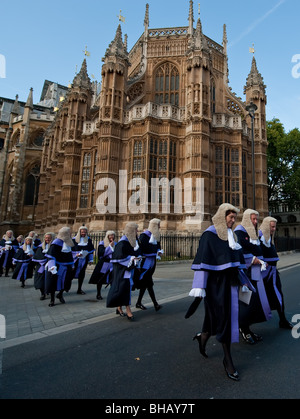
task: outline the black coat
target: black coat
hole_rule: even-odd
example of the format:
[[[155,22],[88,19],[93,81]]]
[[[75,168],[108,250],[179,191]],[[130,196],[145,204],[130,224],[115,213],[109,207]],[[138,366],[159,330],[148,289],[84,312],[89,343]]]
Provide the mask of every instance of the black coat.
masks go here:
[[[14,261],[16,265],[13,274],[12,278],[17,279],[21,281],[24,281],[29,278],[32,278],[33,274],[33,268],[34,266],[32,261],[32,257],[25,253],[25,251],[21,247],[16,253],[13,260]]]

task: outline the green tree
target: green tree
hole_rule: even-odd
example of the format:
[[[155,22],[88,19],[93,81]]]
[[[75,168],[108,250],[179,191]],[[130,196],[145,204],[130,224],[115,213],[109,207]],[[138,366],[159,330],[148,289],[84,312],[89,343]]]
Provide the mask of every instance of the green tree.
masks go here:
[[[288,133],[285,132],[283,125],[278,119],[274,118],[273,120],[267,122],[268,152],[268,171],[269,193],[269,202],[279,201],[283,201],[288,203],[290,207],[293,207],[296,203],[300,201],[300,132],[298,128],[293,129]]]

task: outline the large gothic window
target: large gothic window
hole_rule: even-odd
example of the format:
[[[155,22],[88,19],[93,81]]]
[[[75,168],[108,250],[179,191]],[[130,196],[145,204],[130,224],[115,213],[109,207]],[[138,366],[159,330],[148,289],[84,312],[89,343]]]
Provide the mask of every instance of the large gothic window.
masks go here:
[[[165,63],[156,70],[155,77],[155,103],[160,104],[169,104],[179,106],[179,72],[177,68],[173,64],[169,63]]]
[[[30,206],[37,205],[39,188],[40,176],[40,167],[39,165],[35,165],[29,172],[26,179],[25,189],[24,200],[24,205]]]
[[[228,147],[217,146],[215,150],[215,202],[216,206],[220,205],[224,202],[231,202],[235,206],[240,206],[240,153],[238,149],[232,149]]]

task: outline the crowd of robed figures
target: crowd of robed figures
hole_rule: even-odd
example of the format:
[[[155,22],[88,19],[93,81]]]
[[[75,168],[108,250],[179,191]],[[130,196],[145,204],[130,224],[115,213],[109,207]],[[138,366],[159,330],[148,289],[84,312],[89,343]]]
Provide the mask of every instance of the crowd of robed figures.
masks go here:
[[[212,219],[212,224],[201,236],[198,249],[191,268],[195,271],[192,289],[189,294],[194,299],[185,316],[187,318],[194,314],[203,299],[205,310],[202,331],[192,338],[198,342],[200,354],[208,359],[206,349],[208,340],[213,335],[222,345],[224,356],[223,363],[227,377],[238,382],[240,377],[234,365],[231,354],[231,344],[239,341],[240,334],[244,341],[252,345],[262,340],[262,337],[252,330],[252,325],[270,320],[272,316],[272,310],[276,310],[279,316],[279,327],[287,329],[294,327],[286,318],[282,286],[277,266],[279,259],[274,243],[277,220],[271,217],[265,217],[258,230],[258,212],[251,209],[245,211],[240,224],[234,228],[239,210],[230,204],[222,204]],[[69,227],[60,228],[56,238],[53,233],[45,233],[43,242],[38,240],[35,233],[31,232],[25,240],[20,237],[14,239],[12,231],[8,231],[0,242],[0,274],[8,274],[9,268],[13,267],[13,278],[21,281],[23,288],[27,278],[34,276],[34,286],[41,291],[41,300],[50,295],[50,307],[55,306],[55,298],[65,304],[63,292],[69,292],[74,278],[78,278],[78,294],[84,294],[82,287],[87,266],[93,263],[94,246],[89,236],[87,227],[81,226],[74,238]],[[139,290],[136,308],[147,310],[141,301],[147,289],[156,311],[161,308],[156,299],[153,287],[153,277],[157,261],[163,253],[160,244],[160,220],[155,218],[150,221],[148,228],[138,236],[138,225],[133,222],[128,223],[120,240],[116,244],[114,231],[107,231],[104,240],[100,242],[97,251],[97,263],[88,283],[96,285],[97,291],[96,298],[100,300],[102,286],[109,286],[106,302],[106,306],[116,308],[116,314],[131,321],[134,317],[131,310],[131,296],[134,289]]]
[[[95,248],[85,225],[78,229],[77,235],[72,237],[70,227],[64,227],[60,229],[56,237],[54,233],[46,233],[42,241],[37,238],[35,232],[30,232],[25,239],[20,236],[16,240],[11,230],[7,231],[0,243],[0,276],[4,273],[8,277],[9,270],[13,269],[12,278],[20,281],[23,289],[27,279],[34,277],[34,285],[41,293],[41,300],[45,300],[49,294],[50,298],[49,307],[55,306],[55,298],[65,304],[65,292],[69,292],[74,278],[78,278],[78,286],[77,293],[84,295],[82,288],[87,266],[93,263]],[[146,311],[146,307],[142,303],[142,299],[147,289],[157,312],[161,307],[156,300],[153,285],[153,275],[157,261],[164,251],[160,248],[160,219],[151,219],[148,229],[138,236],[138,224],[130,222],[126,225],[123,236],[116,244],[114,231],[107,231],[104,240],[99,243],[97,251],[97,263],[88,283],[96,285],[97,291],[96,299],[102,300],[101,291],[103,285],[110,287],[107,298],[107,307],[116,307],[116,314],[133,321],[133,315],[131,311],[131,294],[133,289],[138,289],[139,293],[136,307]],[[126,309],[126,315],[123,311],[123,305]]]

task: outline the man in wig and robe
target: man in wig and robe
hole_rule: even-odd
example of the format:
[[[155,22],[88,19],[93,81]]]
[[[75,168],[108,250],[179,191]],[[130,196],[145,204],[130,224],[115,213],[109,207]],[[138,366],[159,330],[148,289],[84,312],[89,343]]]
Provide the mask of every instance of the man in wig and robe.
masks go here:
[[[128,320],[133,320],[133,315],[131,311],[131,294],[133,286],[133,278],[137,264],[141,260],[139,246],[137,238],[138,230],[138,225],[133,222],[129,222],[125,227],[124,234],[116,245],[114,250],[113,257],[111,261],[113,265],[112,282],[107,298],[107,307],[116,307],[116,313],[122,317],[127,316]],[[122,309],[122,306],[126,306],[126,316]]]
[[[88,230],[86,226],[81,226],[78,230],[77,235],[73,239],[74,246],[72,250],[75,264],[74,277],[78,279],[78,285],[77,294],[85,295],[85,293],[82,289],[82,287],[85,276],[87,266],[93,264],[93,257],[95,249],[93,243],[91,239],[88,235]]]
[[[139,295],[135,307],[146,311],[146,307],[142,304],[142,300],[146,290],[148,290],[149,295],[153,303],[154,307],[156,311],[160,310],[163,307],[157,302],[153,286],[154,286],[153,277],[156,267],[156,262],[164,252],[161,250],[160,241],[160,219],[155,218],[150,220],[148,229],[143,232],[139,237],[141,253],[143,257],[143,262],[141,265],[142,271],[138,278],[135,282],[135,288],[139,289]]]
[[[222,344],[224,355],[223,363],[226,374],[231,380],[239,381],[239,375],[234,366],[231,354],[231,344],[239,341],[239,330],[238,315],[239,311],[238,298],[240,285],[239,272],[243,262],[241,247],[238,243],[233,231],[239,209],[228,203],[221,205],[212,220],[213,224],[201,236],[196,256],[192,265],[192,270],[194,270],[194,279],[192,289],[189,295],[199,300],[204,299],[205,311],[205,315],[201,333],[197,334],[193,339],[198,341],[200,354],[207,359],[206,345],[210,336],[216,336],[217,341]]]
[[[294,327],[287,319],[285,313],[285,306],[281,280],[277,267],[277,262],[280,260],[275,246],[274,241],[277,225],[277,219],[272,217],[265,217],[263,220],[259,230],[260,245],[263,253],[263,259],[267,265],[266,270],[262,272],[264,282],[267,295],[271,310],[276,310],[279,316],[279,327],[281,328],[290,330]]]
[[[111,274],[113,269],[113,265],[111,261],[115,247],[115,232],[111,230],[107,231],[103,241],[100,241],[97,251],[98,261],[90,278],[89,284],[95,284],[97,287],[97,293],[96,297],[98,300],[102,300],[101,290],[103,285],[109,286],[111,279]]]
[[[48,307],[53,307],[55,304],[55,292],[58,291],[56,297],[63,305],[65,302],[63,295],[64,291],[68,292],[70,290],[74,273],[74,262],[72,252],[74,245],[71,235],[71,231],[69,227],[62,227],[59,231],[56,239],[52,242],[48,251],[46,254],[48,261],[46,265],[45,288],[46,294],[50,294],[51,299]]]
[[[264,284],[262,273],[266,269],[266,265],[263,259],[263,254],[258,235],[258,220],[259,214],[256,210],[248,209],[244,212],[241,224],[236,227],[235,232],[239,243],[242,247],[246,266],[246,273],[254,289],[249,304],[240,300],[240,332],[245,342],[250,344],[254,344],[262,339],[262,337],[250,329],[250,325],[267,321],[271,319],[272,315]]]

